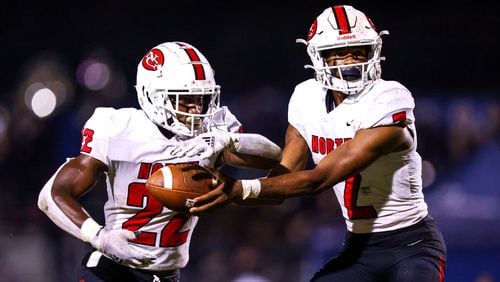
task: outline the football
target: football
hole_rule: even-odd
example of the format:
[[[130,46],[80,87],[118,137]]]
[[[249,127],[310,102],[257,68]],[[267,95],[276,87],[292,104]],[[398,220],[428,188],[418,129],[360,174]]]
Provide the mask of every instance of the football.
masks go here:
[[[220,182],[216,176],[206,169],[200,166],[186,163],[180,164],[170,164],[154,172],[147,180],[146,185],[148,191],[153,197],[159,201],[166,207],[174,211],[186,213],[192,205],[192,200],[196,197],[204,194],[210,191],[217,186]]]

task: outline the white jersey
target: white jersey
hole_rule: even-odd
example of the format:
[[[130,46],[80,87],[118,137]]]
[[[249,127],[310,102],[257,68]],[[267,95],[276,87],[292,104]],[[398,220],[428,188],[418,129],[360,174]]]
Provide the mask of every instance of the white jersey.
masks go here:
[[[412,145],[408,150],[393,153],[383,156],[361,172],[333,186],[334,191],[341,208],[348,230],[355,233],[366,233],[387,231],[403,228],[416,223],[427,215],[427,208],[422,191],[421,174],[421,158],[416,151],[417,144],[413,110],[414,102],[410,92],[398,82],[379,80],[367,90],[355,95],[350,95],[340,104],[328,113],[326,109],[326,89],[312,78],[297,85],[289,103],[288,122],[297,129],[308,144],[314,163],[318,164],[329,152],[353,138],[357,130],[401,123],[405,123],[415,139]]]
[[[194,158],[182,158],[170,160],[166,160],[174,146],[179,142],[175,136],[168,140],[160,131],[157,126],[150,121],[142,110],[131,108],[118,109],[108,108],[97,108],[92,116],[86,123],[83,130],[83,139],[81,153],[86,154],[106,164],[108,168],[106,180],[108,199],[104,206],[105,224],[105,229],[125,229],[142,232],[138,238],[129,242],[133,247],[155,257],[155,262],[146,268],[147,270],[160,271],[183,268],[187,263],[189,258],[188,251],[192,232],[199,219],[195,216],[190,216],[170,210],[163,206],[148,193],[145,184],[148,178],[153,172],[166,165],[172,163],[197,162],[201,165],[213,167],[216,155],[210,159],[202,160]],[[224,128],[231,132],[238,132],[241,125],[233,114],[225,107],[221,107],[214,117],[214,124],[219,128]]]

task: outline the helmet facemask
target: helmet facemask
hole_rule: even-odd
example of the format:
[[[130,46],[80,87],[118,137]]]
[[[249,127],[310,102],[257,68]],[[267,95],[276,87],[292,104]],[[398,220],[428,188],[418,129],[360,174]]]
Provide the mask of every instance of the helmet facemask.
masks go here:
[[[203,88],[191,89],[190,91],[174,90],[155,89],[149,93],[144,93],[143,97],[148,100],[142,108],[150,110],[144,110],[146,114],[154,123],[174,133],[183,137],[192,137],[206,131],[202,125],[210,122],[215,112],[219,107],[220,99],[220,88],[217,84],[214,88]],[[183,102],[184,100],[200,99],[202,101],[195,103],[198,108],[197,113],[190,113],[188,109],[194,105],[187,106]]]
[[[189,133],[181,135],[190,136],[194,136],[207,131],[202,125],[210,123],[214,113],[219,107],[219,86],[212,89],[197,89],[188,94],[184,92],[169,91],[166,95],[166,102],[164,107],[162,107],[169,117],[166,122],[169,127],[174,128],[172,131],[177,132],[187,129]],[[195,113],[190,113],[189,108],[197,108]]]
[[[341,92],[348,95],[356,94],[360,92],[375,81],[380,78],[381,72],[380,64],[381,58],[380,59],[381,42],[376,44],[366,45],[350,45],[333,48],[318,48],[315,46],[309,45],[307,50],[313,61],[313,66],[316,80],[322,83],[326,88]],[[356,47],[359,46],[365,46],[369,49],[366,62],[357,62],[348,64],[336,65],[328,65],[327,59],[325,54],[333,49],[338,49],[346,47]]]

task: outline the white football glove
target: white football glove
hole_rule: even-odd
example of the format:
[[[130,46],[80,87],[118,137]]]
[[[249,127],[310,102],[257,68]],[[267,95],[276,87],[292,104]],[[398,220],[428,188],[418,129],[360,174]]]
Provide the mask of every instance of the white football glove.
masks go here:
[[[139,268],[146,267],[154,262],[154,257],[137,250],[131,246],[128,240],[134,239],[138,238],[134,232],[125,229],[111,230],[107,230],[96,223],[93,219],[89,218],[83,224],[81,230],[81,235],[83,240],[90,243],[93,247],[104,254],[111,259],[118,263],[133,266]]]
[[[234,150],[234,140],[232,135],[228,132],[221,130],[215,129],[210,132],[203,133],[193,138],[179,143],[174,148],[170,153],[173,158],[190,157],[199,156],[202,160],[210,157],[213,155],[217,155],[221,152],[227,149],[230,150]]]

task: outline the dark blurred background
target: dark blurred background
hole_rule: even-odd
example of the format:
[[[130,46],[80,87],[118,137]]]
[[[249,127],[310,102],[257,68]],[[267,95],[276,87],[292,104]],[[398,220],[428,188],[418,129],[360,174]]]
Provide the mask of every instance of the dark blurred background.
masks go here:
[[[186,41],[199,48],[215,68],[217,81],[222,87],[222,101],[240,118],[247,132],[258,132],[283,145],[288,99],[296,83],[312,77],[312,72],[302,67],[310,62],[303,46],[295,43],[295,38],[304,38],[313,19],[327,7],[336,4],[349,4],[365,12],[380,30],[390,30],[390,35],[384,38],[383,54],[388,58],[383,64],[383,79],[400,81],[413,92],[416,103],[416,122],[419,135],[419,150],[424,160],[424,191],[431,212],[441,227],[449,248],[447,281],[500,281],[500,111],[499,54],[500,4],[475,1],[406,2],[402,1],[189,1],[136,2],[92,0],[72,3],[68,1],[8,1],[0,11],[0,53],[3,71],[0,77],[0,185],[0,275],[0,281],[70,281],[76,266],[89,247],[56,228],[36,207],[37,194],[43,185],[65,159],[78,154],[81,140],[80,129],[97,106],[137,107],[134,85],[137,62],[150,48],[164,41]],[[193,237],[190,263],[182,272],[183,281],[304,281],[341,247],[345,227],[333,193],[327,191],[316,197],[293,199],[278,207],[256,208],[227,207],[202,217]],[[105,190],[102,182],[82,200],[95,217],[101,221]],[[264,173],[257,171],[233,171],[241,177],[251,177]]]

